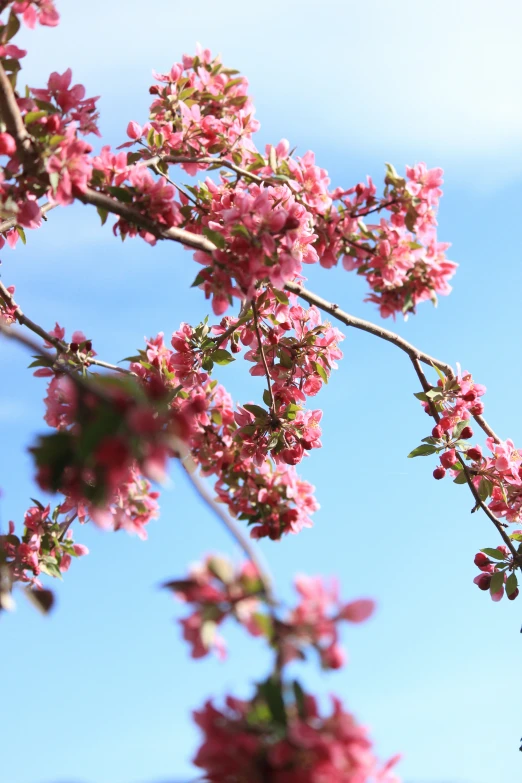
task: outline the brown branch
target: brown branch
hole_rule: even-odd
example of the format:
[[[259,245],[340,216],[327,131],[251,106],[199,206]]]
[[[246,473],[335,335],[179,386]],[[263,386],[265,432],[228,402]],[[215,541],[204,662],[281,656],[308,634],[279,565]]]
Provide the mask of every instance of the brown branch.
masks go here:
[[[456,450],[458,456],[462,465],[466,481],[472,493],[476,503],[474,510],[479,507],[483,510],[486,515],[493,523],[500,534],[504,542],[511,552],[514,558],[514,563],[520,562],[518,553],[511,540],[505,531],[502,525],[496,518],[480,497],[473,482],[473,479],[465,462],[464,454],[460,451]],[[410,357],[419,378],[424,391],[427,392],[431,388],[423,372],[419,362],[416,358]],[[433,402],[429,400],[431,416],[438,422],[440,418]]]
[[[14,314],[19,324],[26,327],[50,344],[54,346],[59,353],[68,353],[68,344],[53,336],[25,315],[21,309],[14,301],[13,297],[3,283],[0,280],[0,299],[4,301],[9,307],[16,307]],[[126,369],[95,358],[86,357],[85,362],[90,365],[92,364],[124,374],[134,374]]]
[[[348,326],[364,331],[391,343],[407,354],[412,362],[416,360],[425,364],[438,368],[444,372],[447,377],[454,379],[455,375],[451,366],[421,351],[417,347],[403,339],[399,335],[373,323],[353,316],[340,309],[338,305],[331,303],[293,281],[285,284],[285,289],[299,296],[309,303],[317,307]],[[500,438],[480,415],[474,415],[474,419],[487,435],[493,438],[496,443],[501,443]]]
[[[254,321],[254,325],[257,338],[262,361],[267,381],[270,400],[270,410],[275,416],[275,402],[272,389],[271,379],[267,362],[262,341],[262,338],[259,323],[257,305],[255,299],[252,299],[252,305]]]
[[[353,316],[340,309],[338,305],[333,304],[292,281],[284,285],[287,290],[299,296],[309,303],[318,307],[346,325],[369,333],[393,344],[402,350],[411,358],[415,358],[422,362],[439,368],[450,378],[455,377],[451,366],[421,351],[395,333],[373,323]]]
[[[133,224],[151,233],[159,239],[171,240],[192,248],[211,254],[216,249],[215,245],[203,236],[175,227],[169,227],[163,226],[142,214],[135,208],[89,188],[84,192],[78,194],[77,198],[85,204],[90,204],[117,215],[125,219],[129,224]]]
[[[11,218],[7,219],[0,223],[0,235],[6,232],[17,225],[18,225],[18,221],[16,217]],[[58,204],[52,204],[46,201],[40,208],[42,215],[55,208]]]
[[[272,587],[272,580],[266,568],[262,564],[255,549],[229,516],[209,492],[195,471],[191,471],[185,468],[185,472],[188,479],[197,493],[214,514],[218,517],[225,527],[241,548],[249,560],[253,563],[256,568],[264,590],[268,603],[273,607],[276,603]]]
[[[492,513],[479,496],[477,491],[473,483],[472,477],[469,472],[468,466],[465,463],[464,458],[461,452],[457,450],[456,452],[459,456],[468,485],[470,488],[477,505],[481,508],[494,525],[501,536],[505,544],[511,552],[514,557],[515,563],[520,565],[520,557],[510,538],[506,533],[501,524]]]
[[[17,104],[16,97],[10,81],[3,67],[0,62],[0,116],[6,126],[7,131],[14,137],[16,144],[19,159],[26,168],[31,168],[34,164],[34,160],[33,147],[31,138],[26,129],[21,113]]]

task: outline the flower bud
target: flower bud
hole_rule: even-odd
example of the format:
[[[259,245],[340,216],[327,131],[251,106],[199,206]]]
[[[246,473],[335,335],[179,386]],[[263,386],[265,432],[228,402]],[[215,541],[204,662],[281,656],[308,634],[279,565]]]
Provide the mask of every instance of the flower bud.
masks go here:
[[[491,575],[487,573],[482,573],[476,577],[473,581],[481,590],[485,591],[489,590],[491,582]]]
[[[507,595],[508,599],[509,600],[514,600],[518,597],[519,593],[519,591],[518,586],[513,593]]]
[[[443,479],[446,474],[446,471],[442,466],[438,466],[433,472],[433,474],[434,478],[438,480]]]
[[[455,449],[450,449],[442,454],[440,457],[440,461],[443,467],[447,469],[455,465],[458,460]]]
[[[435,438],[440,439],[443,437],[444,432],[442,428],[438,424],[433,428],[432,432],[432,436]]]
[[[16,144],[14,138],[8,133],[0,133],[0,155],[4,155],[11,156],[16,152]]]
[[[471,459],[475,461],[478,461],[482,459],[482,452],[480,447],[479,446],[475,446],[470,448],[469,448],[466,453],[470,458]]]
[[[460,434],[460,438],[463,439],[468,439],[472,437],[473,437],[473,431],[470,426],[465,426],[467,427],[464,427]]]
[[[474,563],[477,567],[481,568],[490,566],[491,562],[485,553],[480,552],[475,555]]]

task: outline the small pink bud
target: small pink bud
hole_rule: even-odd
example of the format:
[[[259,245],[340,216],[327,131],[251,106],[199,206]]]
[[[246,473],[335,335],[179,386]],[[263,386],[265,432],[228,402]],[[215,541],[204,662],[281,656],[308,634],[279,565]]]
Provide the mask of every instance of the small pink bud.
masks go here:
[[[466,426],[461,432],[460,434],[460,438],[464,439],[468,439],[472,437],[473,437],[473,431],[470,426]]]
[[[482,458],[482,452],[480,447],[479,446],[476,446],[469,448],[466,453],[472,460],[477,461],[481,460]]]
[[[477,395],[475,391],[471,390],[464,395],[461,396],[463,400],[468,402],[472,402],[476,399]]]
[[[483,413],[484,409],[484,404],[481,402],[475,402],[473,406],[469,408],[470,413],[471,413],[476,416],[476,415],[480,415]]]
[[[140,125],[134,121],[130,121],[127,127],[127,134],[131,139],[136,140],[142,137],[142,129]]]
[[[11,156],[16,152],[16,144],[14,138],[8,133],[0,133],[0,155],[4,155]]]
[[[474,562],[475,565],[480,568],[487,566],[489,566],[491,562],[487,556],[484,553],[480,552],[475,555]]]
[[[440,461],[443,467],[447,469],[455,465],[458,460],[455,449],[450,449],[442,454],[440,457]]]
[[[433,438],[441,439],[444,433],[443,429],[438,424],[433,428],[432,433]]]
[[[433,471],[433,475],[435,479],[439,480],[444,478],[446,474],[446,470],[443,467],[439,466]]]
[[[491,581],[491,575],[486,573],[482,573],[476,577],[473,581],[481,590],[485,591],[489,590],[490,585]]]

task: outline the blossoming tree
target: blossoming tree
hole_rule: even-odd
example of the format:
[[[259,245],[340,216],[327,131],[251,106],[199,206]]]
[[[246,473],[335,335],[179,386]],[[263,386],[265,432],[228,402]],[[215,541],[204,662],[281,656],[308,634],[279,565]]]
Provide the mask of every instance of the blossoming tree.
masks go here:
[[[13,42],[21,24],[55,26],[60,18],[52,0],[0,1],[0,34],[0,247],[26,241],[25,231],[41,228],[46,213],[78,201],[96,208],[103,224],[114,215],[113,234],[147,242],[174,241],[192,250],[197,269],[193,285],[210,301],[213,315],[192,326],[183,322],[168,340],[159,333],[117,366],[100,359],[84,333],[39,326],[23,311],[13,287],[0,283],[0,336],[32,350],[34,375],[48,379],[45,420],[49,428],[32,446],[36,480],[42,491],[57,496],[54,506],[34,500],[21,525],[10,522],[0,537],[0,609],[10,609],[16,585],[43,611],[51,609],[54,599],[45,577],[60,577],[87,548],[74,540],[73,526],[88,524],[147,537],[146,527],[159,514],[159,494],[151,485],[165,477],[170,459],[180,460],[192,485],[240,545],[246,558],[239,566],[211,554],[185,576],[164,585],[191,608],[180,624],[194,659],[226,651],[217,629],[232,619],[273,651],[273,673],[254,688],[249,701],[229,696],[223,706],[207,703],[193,715],[204,736],[194,762],[211,782],[354,783],[395,781],[394,762],[378,763],[366,732],[336,698],[326,715],[300,682],[289,678],[286,665],[312,647],[323,669],[338,669],[344,664],[338,625],[365,621],[374,610],[371,599],[343,601],[335,584],[312,576],[297,578],[295,608],[283,612],[270,578],[258,558],[255,540],[297,534],[311,525],[317,505],[313,486],[299,478],[297,467],[307,453],[321,447],[321,411],[309,405],[340,361],[342,336],[335,321],[392,343],[409,357],[419,385],[415,395],[431,420],[427,435],[408,457],[437,456],[434,479],[448,476],[471,491],[473,509],[485,512],[501,540],[475,555],[476,584],[496,601],[518,597],[517,571],[522,565],[522,530],[513,530],[522,514],[522,456],[510,440],[502,441],[483,417],[485,388],[466,373],[423,352],[386,328],[351,316],[304,286],[304,264],[318,264],[327,269],[339,264],[365,278],[369,297],[383,318],[414,314],[421,303],[449,293],[456,265],[444,257],[448,246],[436,238],[436,218],[443,172],[420,164],[407,168],[404,177],[388,164],[381,190],[369,179],[352,187],[331,189],[327,172],[316,164],[312,151],[297,158],[286,139],[259,151],[254,140],[259,126],[246,79],[203,49],[173,65],[167,74],[154,73],[149,119],[128,122],[127,140],[115,151],[104,145],[97,155],[85,137],[98,134],[96,98],[86,98],[84,86],[73,84],[71,71],[51,74],[45,87],[23,89],[19,76],[24,52]],[[213,368],[242,358],[252,374],[266,380],[262,399],[235,406],[225,388],[213,378]],[[474,425],[485,433],[485,450],[474,442]]]

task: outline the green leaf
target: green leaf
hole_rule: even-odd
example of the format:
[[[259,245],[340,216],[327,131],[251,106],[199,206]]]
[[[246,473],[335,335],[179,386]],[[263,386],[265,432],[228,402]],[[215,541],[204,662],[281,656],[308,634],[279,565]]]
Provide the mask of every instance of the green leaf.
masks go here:
[[[206,620],[203,624],[200,632],[202,644],[208,649],[211,647],[215,639],[217,626],[215,622],[211,620]]]
[[[453,483],[460,484],[465,484],[467,483],[467,479],[465,474],[463,470],[456,476],[456,477],[453,481]]]
[[[316,371],[322,379],[325,384],[329,383],[328,382],[328,376],[324,367],[318,362],[313,362]]]
[[[97,207],[97,211],[100,217],[102,226],[106,223],[108,215],[108,211],[100,207]]]
[[[40,562],[40,570],[52,577],[62,580],[62,575],[57,564],[50,562]]]
[[[505,555],[497,549],[493,548],[486,548],[479,550],[488,556],[497,560],[505,560]]]
[[[411,458],[421,456],[425,456],[430,455],[436,452],[437,450],[435,446],[426,444],[419,446],[412,451],[408,454],[408,458]]]
[[[479,484],[478,493],[479,496],[482,501],[486,501],[488,497],[492,494],[493,488],[493,483],[488,479],[482,478]]]
[[[191,285],[191,287],[197,287],[199,286],[206,281],[207,277],[206,273],[205,275],[206,270],[201,270],[203,271],[199,272]]]
[[[60,178],[58,172],[57,172],[52,171],[49,175],[49,179],[51,186],[55,192],[59,184]]]
[[[432,365],[439,377],[443,382],[446,380],[446,377],[444,373],[432,362]],[[420,249],[422,246],[423,245],[419,245]],[[416,244],[418,243],[413,243]]]
[[[263,393],[263,400],[267,407],[270,407],[271,403],[271,399],[270,392],[266,388]]]
[[[515,573],[511,573],[508,578],[506,582],[506,591],[507,595],[511,595],[516,590],[518,586],[518,582]]]
[[[220,233],[216,231],[212,230],[207,227],[203,227],[202,231],[205,236],[219,249],[224,249],[226,245],[226,241],[224,236]]]
[[[422,401],[428,401],[429,398],[427,396],[425,392],[417,392],[419,393],[414,393],[414,396],[418,399]]]
[[[274,288],[273,292],[278,302],[284,305],[289,305],[289,300],[288,296],[284,292]]]
[[[509,536],[511,540],[515,541],[522,542],[522,534],[520,533],[514,533]]]
[[[9,15],[8,21],[6,26],[4,29],[4,43],[12,39],[18,32],[20,28],[20,22],[18,16],[11,11]]]
[[[273,625],[272,620],[270,616],[262,613],[257,612],[252,615],[252,619],[256,625],[260,628],[262,635],[271,641],[273,634]]]
[[[283,697],[281,682],[275,678],[269,678],[264,682],[259,684],[258,688],[260,693],[266,702],[272,716],[274,723],[286,726],[287,720],[285,705]]]
[[[224,349],[218,348],[212,352],[211,357],[212,361],[220,365],[227,365],[235,360],[231,353]]]
[[[491,577],[490,590],[490,594],[493,595],[499,592],[504,585],[504,572],[502,571],[493,573]]]
[[[305,695],[302,687],[296,679],[292,684],[298,714],[301,719],[304,720],[306,716],[305,703]]]
[[[234,578],[234,570],[230,562],[223,558],[214,556],[207,561],[207,566],[210,572],[218,579],[225,584],[230,584]]]
[[[218,426],[222,426],[222,416],[220,411],[216,409],[212,411],[211,416],[212,421]]]
[[[47,116],[49,112],[41,110],[42,111],[32,111],[27,113],[24,117],[24,121],[26,125],[29,125],[37,120]]]
[[[469,421],[459,421],[453,428],[452,433],[452,437],[454,438],[458,438],[463,430],[466,426],[469,426]]]
[[[248,404],[248,403],[241,406],[245,409],[253,414],[257,418],[267,418],[267,411],[263,408],[257,405],[253,404]]]
[[[119,201],[123,203],[131,203],[133,198],[131,193],[125,188],[113,186],[108,188],[110,194]]]

